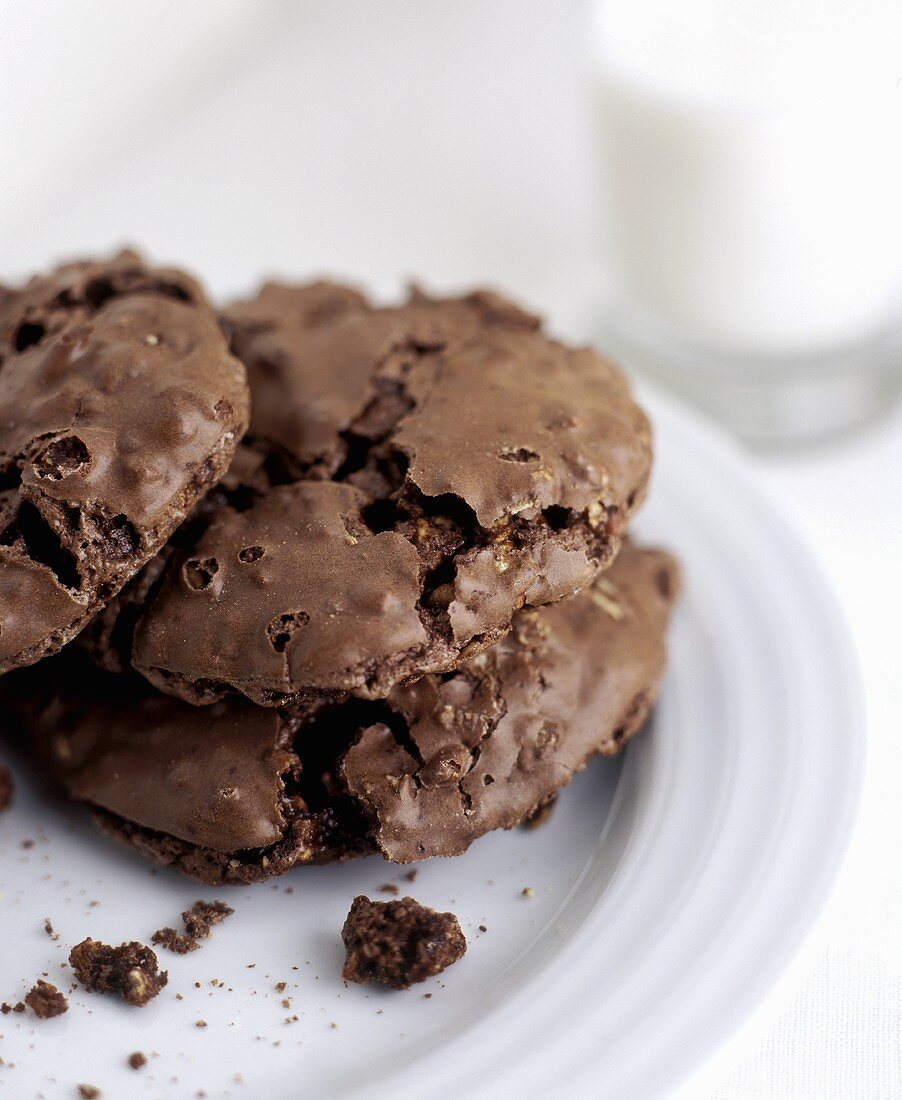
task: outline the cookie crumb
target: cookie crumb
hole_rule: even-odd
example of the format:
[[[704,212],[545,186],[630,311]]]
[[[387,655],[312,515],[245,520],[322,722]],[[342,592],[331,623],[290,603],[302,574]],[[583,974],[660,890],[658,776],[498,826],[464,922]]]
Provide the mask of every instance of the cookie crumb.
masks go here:
[[[487,926],[483,924],[478,925],[478,930],[483,933],[487,932]]]
[[[21,847],[24,849],[29,849],[35,846],[35,839],[28,838],[21,841]]]
[[[128,1065],[134,1070],[138,1070],[147,1064],[147,1057],[142,1051],[136,1051],[129,1055],[127,1061]]]
[[[195,938],[205,938],[209,936],[213,926],[223,921],[235,911],[231,907],[221,901],[205,902],[199,899],[190,909],[182,913],[185,928],[188,935]]]
[[[49,918],[45,918],[44,925],[44,932],[54,941],[59,940],[59,934],[55,932],[52,924]]]
[[[278,992],[283,992],[287,987],[287,981],[279,981],[275,986],[275,990]]]
[[[153,943],[163,947],[177,954],[185,954],[195,950],[201,946],[194,937],[179,932],[168,926],[155,931],[151,938]]]
[[[0,765],[0,812],[6,811],[12,804],[14,792],[14,784],[11,770],[4,765]]]
[[[4,1001],[0,1006],[0,1011],[4,1015],[11,1013],[21,1013],[25,1011],[25,1004],[21,1001],[11,1005]]]
[[[65,996],[52,984],[42,979],[38,979],[36,983],[25,997],[25,1003],[39,1019],[48,1019],[65,1013],[68,1009],[68,1002]]]
[[[417,876],[418,872],[418,868],[412,868],[411,870],[407,871],[403,878],[410,882],[414,882]]]
[[[546,823],[552,815],[557,799],[556,795],[552,797],[533,808],[524,818],[521,824],[524,829],[532,829],[537,828]]]
[[[77,978],[86,989],[93,992],[117,994],[130,1005],[141,1007],[157,996],[168,981],[168,972],[158,970],[158,960],[153,950],[140,943],[132,941],[113,947],[94,940],[89,937],[71,949],[69,960]]]
[[[528,886],[521,889],[521,895],[526,898],[530,898],[534,896],[534,889]]]
[[[195,1021],[195,1027],[200,1028],[206,1028],[208,1025],[206,1021],[202,1019],[198,1019],[200,1020]]]
[[[99,1088],[89,1084],[80,1084],[77,1086],[79,1095],[83,1100],[97,1100],[102,1094]]]
[[[462,957],[468,946],[454,914],[437,912],[408,897],[389,902],[375,901],[360,895],[354,900],[341,933],[347,954],[342,974],[345,980],[359,983],[378,982],[396,989],[403,989],[438,974]]]
[[[397,896],[400,892],[399,888],[395,883],[387,882],[379,887],[380,892],[388,893]]]

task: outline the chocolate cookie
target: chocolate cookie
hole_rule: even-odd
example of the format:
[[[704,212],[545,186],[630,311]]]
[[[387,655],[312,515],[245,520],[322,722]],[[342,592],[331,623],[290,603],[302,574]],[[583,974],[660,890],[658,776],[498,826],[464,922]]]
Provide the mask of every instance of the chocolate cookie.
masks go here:
[[[237,511],[246,508],[270,488],[264,468],[265,454],[239,443],[228,469],[219,483],[200,500],[184,523],[174,531],[166,545],[92,618],[77,640],[99,666],[111,672],[130,671],[134,632],[142,614],[161,583],[171,556],[179,550],[187,550],[194,546],[214,515],[226,506]]]
[[[259,704],[277,706],[322,694],[348,691],[365,698],[384,698],[394,685],[453,668],[504,636],[517,609],[551,602],[579,591],[614,556],[628,515],[643,495],[651,459],[649,426],[616,368],[590,349],[570,349],[541,333],[537,319],[486,291],[458,300],[433,301],[417,294],[403,308],[373,309],[357,294],[329,283],[302,288],[267,285],[257,299],[226,312],[234,349],[247,363],[254,405],[249,440],[262,454],[273,489],[250,509],[223,508],[195,547],[177,560],[135,630],[133,664],[158,688],[196,703],[209,703],[235,690]]]
[[[172,864],[206,883],[258,881],[302,863],[323,863],[375,850],[397,862],[463,852],[475,838],[493,829],[513,827],[560,788],[596,753],[612,754],[641,726],[654,699],[665,662],[664,630],[678,582],[675,563],[666,553],[626,545],[609,571],[573,598],[538,610],[520,611],[506,639],[452,673],[426,676],[413,685],[395,688],[385,701],[320,701],[308,708],[263,709],[234,698],[201,710],[153,692],[137,679],[94,672],[94,682],[64,654],[44,676],[32,709],[31,729],[42,752],[73,796],[92,805],[103,828],[161,863]]]
[[[248,420],[248,396],[244,368],[234,358],[197,284],[180,272],[152,269],[127,251],[107,262],[68,264],[17,289],[0,289],[0,672],[34,662],[64,645],[163,544],[203,495],[225,473]]]

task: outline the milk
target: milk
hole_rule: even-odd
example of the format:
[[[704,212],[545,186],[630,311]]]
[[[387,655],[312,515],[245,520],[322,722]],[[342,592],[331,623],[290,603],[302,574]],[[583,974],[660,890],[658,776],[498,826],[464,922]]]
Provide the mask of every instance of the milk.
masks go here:
[[[902,1],[763,0],[746,4],[728,0],[610,0],[600,6],[596,43],[596,92],[601,143],[607,259],[623,324],[724,354],[724,370],[759,358],[828,355],[869,342],[899,313],[902,257]]]

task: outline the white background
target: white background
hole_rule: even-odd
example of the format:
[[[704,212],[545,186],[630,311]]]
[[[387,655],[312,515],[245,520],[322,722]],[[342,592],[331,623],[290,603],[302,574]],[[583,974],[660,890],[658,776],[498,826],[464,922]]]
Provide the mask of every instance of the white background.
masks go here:
[[[479,281],[500,285],[546,313],[555,329],[577,340],[594,337],[601,313],[603,282],[595,197],[597,178],[588,90],[587,3],[582,0],[245,0],[5,0],[0,15],[0,278],[11,282],[61,258],[135,242],[158,260],[190,265],[220,298],[249,290],[268,272],[304,278],[321,271],[348,277],[383,295],[393,294],[411,275],[442,291]],[[857,640],[868,699],[869,759],[860,823],[840,883],[809,950],[762,1013],[682,1095],[713,1100],[764,1098],[871,1100],[902,1097],[902,862],[899,857],[902,770],[899,624],[902,620],[902,412],[897,411],[862,435],[793,457],[758,459],[762,479],[789,503],[833,576]]]

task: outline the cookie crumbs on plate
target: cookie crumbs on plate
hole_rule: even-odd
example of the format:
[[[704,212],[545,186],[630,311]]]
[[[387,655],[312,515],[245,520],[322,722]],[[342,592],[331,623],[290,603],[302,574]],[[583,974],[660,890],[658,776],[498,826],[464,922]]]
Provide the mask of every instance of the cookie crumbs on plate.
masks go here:
[[[12,1005],[4,1001],[0,1006],[0,1011],[4,1016],[11,1012],[16,1013],[21,1013],[25,1011],[25,1005],[22,1001]]]
[[[450,913],[440,913],[420,904],[410,897],[388,902],[375,901],[359,895],[354,900],[341,933],[347,953],[342,975],[346,981],[361,983],[378,982],[396,989],[403,989],[438,974],[462,957],[466,950],[466,941],[456,917]]]
[[[76,976],[83,986],[91,992],[115,993],[132,1006],[142,1007],[158,994],[168,982],[168,972],[158,970],[158,960],[153,950],[135,941],[128,942],[115,947],[94,940],[89,937],[71,949],[69,959]]]
[[[169,926],[159,929],[153,933],[151,939],[154,944],[161,946],[177,954],[185,954],[195,950],[201,946],[193,936],[180,933]]]
[[[487,926],[483,924],[478,925],[478,930],[483,933],[487,932]]]
[[[25,997],[25,1003],[39,1019],[46,1019],[58,1016],[66,1012],[69,1006],[66,997],[52,984],[42,979],[38,979],[36,983]]]
[[[184,924],[188,935],[197,938],[205,938],[209,936],[213,926],[223,921],[235,911],[231,907],[221,901],[205,902],[199,899],[190,909],[182,913]]]
[[[10,769],[4,765],[0,765],[0,812],[7,810],[11,805],[13,800],[14,788],[12,773]]]
[[[147,1064],[147,1057],[142,1051],[135,1051],[127,1058],[127,1064],[134,1070],[138,1070]]]

